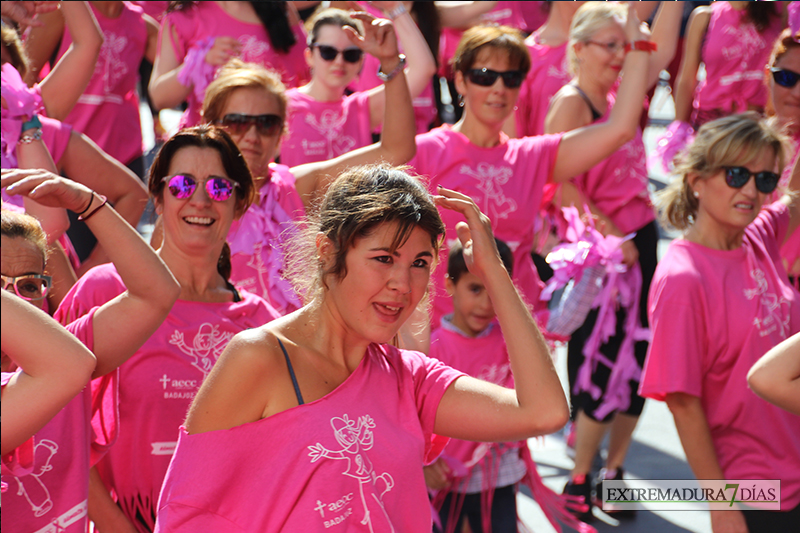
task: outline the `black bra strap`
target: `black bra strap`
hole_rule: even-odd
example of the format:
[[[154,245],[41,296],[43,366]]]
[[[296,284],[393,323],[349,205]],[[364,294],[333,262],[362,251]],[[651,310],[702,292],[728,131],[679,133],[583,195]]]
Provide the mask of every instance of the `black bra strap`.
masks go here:
[[[297,381],[296,376],[287,352],[281,340],[278,339],[279,344],[284,354],[294,389],[299,405],[303,405],[304,401]]]
[[[582,98],[586,102],[590,109],[592,116],[592,122],[596,121],[603,116],[594,106],[586,93],[578,86],[574,84],[569,85],[574,88]]]

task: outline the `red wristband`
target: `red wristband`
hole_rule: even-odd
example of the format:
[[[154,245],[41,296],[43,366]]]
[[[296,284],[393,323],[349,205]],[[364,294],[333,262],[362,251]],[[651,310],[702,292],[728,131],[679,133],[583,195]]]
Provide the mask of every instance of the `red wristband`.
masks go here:
[[[642,40],[629,43],[625,45],[625,52],[635,51],[639,51],[652,52],[657,50],[657,44],[652,41],[645,41]]]

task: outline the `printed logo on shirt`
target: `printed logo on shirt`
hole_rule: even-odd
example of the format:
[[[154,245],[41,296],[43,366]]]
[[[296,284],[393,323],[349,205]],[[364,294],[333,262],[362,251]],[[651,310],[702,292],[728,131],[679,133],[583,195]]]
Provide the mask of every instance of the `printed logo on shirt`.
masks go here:
[[[640,194],[648,197],[647,188],[649,181],[647,174],[643,170],[641,166],[635,164],[635,162],[645,161],[645,151],[643,142],[635,138],[624,145],[621,149],[624,155],[624,163],[613,170],[613,177],[616,182],[620,182],[626,179],[635,179],[644,187]]]
[[[342,135],[342,131],[347,119],[347,115],[334,110],[325,110],[318,118],[311,114],[306,115],[304,120],[311,128],[324,137],[326,142],[308,142],[304,140],[301,142],[305,156],[321,156],[325,151],[324,158],[331,159],[350,151],[355,146],[356,142],[352,136],[346,135]]]
[[[377,426],[369,415],[364,415],[353,421],[346,413],[342,417],[333,417],[330,422],[336,444],[332,450],[320,443],[308,447],[311,464],[323,459],[343,461],[343,475],[353,478],[357,483],[358,493],[354,492],[344,496],[336,502],[324,503],[319,500],[314,510],[320,513],[324,527],[328,528],[344,523],[352,514],[363,525],[367,525],[370,531],[395,531],[382,500],[386,493],[391,491],[395,484],[394,480],[388,472],[377,473],[367,453],[374,446],[374,435],[372,430]]]
[[[36,443],[34,450],[34,473],[19,477],[13,476],[17,483],[16,495],[21,496],[26,500],[36,518],[44,516],[51,511],[54,505],[50,492],[45,484],[48,478],[45,474],[53,469],[51,463],[59,448],[57,443],[48,439],[43,439]],[[55,519],[60,520],[60,517]]]
[[[504,363],[502,364],[484,365],[475,377],[482,380],[499,385],[504,386],[511,372],[510,363]]]
[[[240,54],[242,59],[247,62],[256,62],[263,63],[265,58],[264,56],[269,53],[270,49],[269,43],[259,40],[255,35],[240,35],[238,39],[242,46],[241,52]]]
[[[759,269],[754,269],[749,273],[756,286],[752,289],[745,289],[744,294],[749,301],[757,297],[761,305],[760,311],[753,321],[761,337],[777,332],[781,340],[786,338],[790,332],[789,328],[790,314],[789,316],[790,303],[787,299],[772,292],[768,292],[768,282],[763,271]]]
[[[169,343],[178,347],[182,352],[190,357],[192,365],[203,373],[203,378],[207,376],[216,361],[230,340],[235,335],[231,332],[219,332],[219,325],[213,325],[209,323],[201,324],[190,345],[186,343],[183,332],[175,330],[170,338]]]
[[[730,46],[722,48],[723,57],[727,60],[732,60],[738,58],[742,60],[742,67],[746,66],[747,59],[751,58],[765,48],[766,44],[764,40],[758,32],[753,24],[743,24],[739,26],[728,26],[724,29],[724,33],[735,36],[735,43]]]
[[[513,168],[501,165],[496,166],[482,161],[475,167],[468,165],[462,165],[459,171],[462,175],[467,175],[479,181],[477,188],[481,191],[482,197],[473,198],[483,212],[491,219],[504,219],[517,210],[517,203],[511,198],[505,197],[502,185],[506,185],[513,174]]]
[[[104,41],[101,47],[98,59],[98,65],[102,65],[104,92],[107,94],[113,91],[117,83],[122,77],[128,73],[128,67],[120,57],[122,53],[128,45],[128,38],[123,35],[118,35],[113,32],[104,32]]]
[[[547,70],[547,76],[554,79],[563,80],[566,84],[571,78],[568,68],[568,62],[566,56],[560,65],[550,65]]]
[[[163,387],[164,392],[163,394],[165,399],[193,399],[202,383],[202,379],[179,379],[171,378],[165,373],[159,380]]]

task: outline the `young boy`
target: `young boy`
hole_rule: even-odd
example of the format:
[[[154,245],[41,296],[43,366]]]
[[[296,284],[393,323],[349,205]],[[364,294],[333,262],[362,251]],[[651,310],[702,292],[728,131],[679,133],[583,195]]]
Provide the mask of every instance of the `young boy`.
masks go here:
[[[476,533],[491,529],[492,533],[517,532],[516,492],[515,485],[526,475],[526,464],[519,455],[520,443],[488,444],[451,439],[439,460],[425,469],[425,479],[431,489],[442,489],[434,499],[445,532],[461,531],[464,518],[468,520],[472,531]],[[514,387],[506,346],[491,300],[480,278],[468,271],[460,242],[456,241],[449,251],[447,275],[445,285],[448,295],[453,298],[454,314],[443,316],[440,328],[432,334],[430,356],[472,376],[507,387]],[[496,244],[502,260],[510,276],[513,262],[512,252],[506,244],[496,238]]]

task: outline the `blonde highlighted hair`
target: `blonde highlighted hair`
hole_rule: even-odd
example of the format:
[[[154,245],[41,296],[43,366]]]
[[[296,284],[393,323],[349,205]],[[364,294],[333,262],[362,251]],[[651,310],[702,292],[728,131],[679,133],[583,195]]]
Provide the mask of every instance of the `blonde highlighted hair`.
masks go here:
[[[697,214],[699,202],[694,196],[689,180],[691,175],[697,175],[702,179],[707,179],[725,167],[745,165],[754,161],[768,151],[774,155],[778,164],[778,172],[783,168],[790,154],[789,142],[776,118],[761,118],[757,113],[749,112],[725,117],[704,124],[699,130],[693,143],[676,158],[675,177],[669,185],[656,196],[656,204],[661,212],[662,222],[679,230],[689,229],[693,224]]]
[[[576,75],[579,68],[579,64],[575,48],[576,43],[586,43],[591,40],[595,33],[612,23],[619,23],[623,25],[628,15],[628,6],[624,4],[615,2],[587,2],[577,10],[572,20],[569,35],[569,41],[567,49],[568,67],[571,74]]]

